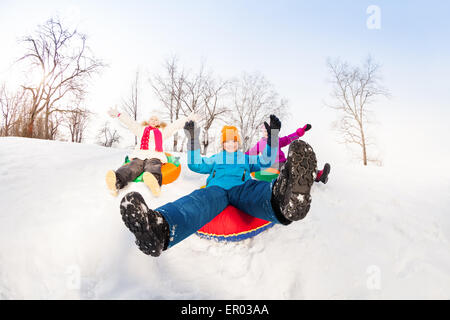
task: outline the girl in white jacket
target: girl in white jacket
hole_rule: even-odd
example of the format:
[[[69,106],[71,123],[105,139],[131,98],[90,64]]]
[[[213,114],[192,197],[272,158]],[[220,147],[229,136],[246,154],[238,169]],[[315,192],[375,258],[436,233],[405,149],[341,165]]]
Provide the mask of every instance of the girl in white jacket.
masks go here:
[[[163,150],[163,143],[164,139],[169,138],[178,130],[182,128],[186,121],[198,119],[193,112],[187,117],[179,119],[168,125],[161,122],[157,115],[152,115],[148,122],[144,122],[140,124],[136,122],[125,113],[120,113],[116,108],[108,110],[108,114],[113,118],[117,118],[139,139],[136,147],[130,157],[131,161],[127,164],[122,166],[116,171],[111,170],[106,173],[106,183],[111,192],[115,197],[118,193],[118,190],[124,187],[144,172],[143,179],[144,183],[149,187],[154,196],[159,196],[162,179],[161,168],[162,164],[167,162],[167,158]]]

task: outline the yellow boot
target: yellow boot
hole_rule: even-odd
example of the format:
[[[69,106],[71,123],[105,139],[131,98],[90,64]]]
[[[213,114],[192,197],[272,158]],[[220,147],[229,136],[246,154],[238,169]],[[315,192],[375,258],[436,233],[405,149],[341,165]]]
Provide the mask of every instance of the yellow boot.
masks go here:
[[[105,178],[107,186],[113,196],[117,196],[118,195],[118,191],[116,187],[116,176],[114,171],[113,170],[109,170],[111,171],[108,171]]]
[[[148,186],[152,193],[155,197],[159,197],[161,192],[161,188],[157,180],[154,175],[148,172],[144,172],[143,176],[143,180],[146,185]]]

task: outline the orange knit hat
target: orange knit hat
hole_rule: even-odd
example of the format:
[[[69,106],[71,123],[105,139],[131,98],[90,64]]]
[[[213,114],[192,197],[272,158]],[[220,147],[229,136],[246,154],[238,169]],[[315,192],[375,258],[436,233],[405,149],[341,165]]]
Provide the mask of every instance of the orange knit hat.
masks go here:
[[[223,143],[227,141],[232,140],[236,141],[240,143],[241,141],[241,139],[239,135],[238,130],[235,126],[224,126],[221,131],[221,142]]]

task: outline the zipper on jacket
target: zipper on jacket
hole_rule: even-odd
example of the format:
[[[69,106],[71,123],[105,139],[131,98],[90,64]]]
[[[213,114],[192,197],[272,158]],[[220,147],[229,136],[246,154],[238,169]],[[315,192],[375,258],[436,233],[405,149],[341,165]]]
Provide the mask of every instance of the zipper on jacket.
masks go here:
[[[242,177],[242,181],[245,181],[246,171],[245,169],[244,172],[244,173]]]
[[[212,176],[214,179],[216,172],[216,170],[213,171],[213,176]]]

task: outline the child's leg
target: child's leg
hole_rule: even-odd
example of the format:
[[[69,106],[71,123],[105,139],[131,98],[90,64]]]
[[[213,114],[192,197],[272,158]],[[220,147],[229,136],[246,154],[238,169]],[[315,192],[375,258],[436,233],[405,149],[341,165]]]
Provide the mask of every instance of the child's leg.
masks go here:
[[[243,184],[232,188],[228,191],[228,195],[230,203],[239,209],[255,217],[274,222],[285,224],[303,219],[310,209],[311,199],[310,191],[314,180],[317,163],[314,151],[308,144],[300,140],[291,143],[287,160],[285,165],[277,179],[270,182],[251,180],[247,181]]]
[[[158,197],[160,195],[162,182],[162,176],[161,169],[162,163],[159,159],[154,158],[145,160],[144,169],[143,181],[150,189],[153,195]]]
[[[154,210],[163,216],[170,226],[170,238],[169,247],[173,246],[197,231],[224,210],[228,204],[227,191],[217,186],[214,186],[194,191],[190,194],[179,199],[174,202],[168,203]]]
[[[148,255],[156,257],[160,255],[163,250],[167,249],[169,241],[169,226],[161,214],[153,210],[149,209],[142,196],[142,195],[137,192],[131,192],[126,194],[121,201],[120,210],[122,217],[122,219],[128,229],[135,235],[136,239],[135,243],[141,251]]]
[[[252,216],[265,220],[286,225],[292,222],[283,217],[281,213],[274,211],[271,203],[273,182],[260,181],[256,180],[247,180],[244,184],[231,188],[228,192],[228,196],[230,204]]]
[[[321,182],[325,184],[328,182],[328,176],[330,172],[331,168],[330,164],[328,163],[326,163],[323,169],[317,172],[317,176],[316,177],[315,182]]]
[[[143,172],[144,168],[144,160],[143,160],[136,158],[132,160],[129,163],[122,166],[117,170],[115,172],[117,181],[117,185],[118,189],[125,187],[128,183],[133,181]]]
[[[121,167],[116,171],[111,170],[107,172],[106,177],[106,183],[108,188],[114,196],[117,196],[119,190],[126,186],[130,182],[137,178],[142,172],[144,167],[144,161],[139,159],[133,159],[130,163],[126,164]]]
[[[148,172],[152,174],[157,180],[160,186],[162,185],[162,177],[161,168],[162,164],[161,160],[156,158],[151,158],[153,159],[148,159],[145,161],[144,170],[146,172]]]
[[[297,221],[303,219],[309,211],[311,202],[311,187],[313,183],[317,169],[317,162],[315,154],[311,146],[302,140],[298,140],[291,143],[288,154],[287,160],[285,165],[277,179],[273,181],[272,194],[272,205],[275,210],[279,210],[284,217],[291,221]]]

